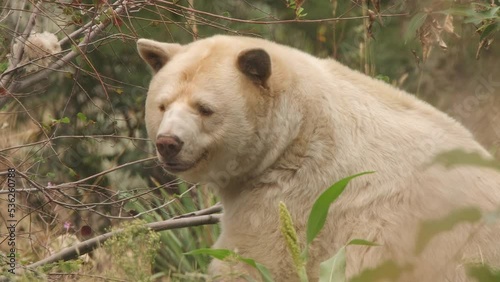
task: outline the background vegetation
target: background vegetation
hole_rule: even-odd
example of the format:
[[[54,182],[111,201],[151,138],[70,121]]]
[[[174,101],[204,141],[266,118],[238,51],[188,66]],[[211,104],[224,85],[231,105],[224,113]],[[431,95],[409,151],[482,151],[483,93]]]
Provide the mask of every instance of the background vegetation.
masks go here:
[[[7,185],[5,181],[8,167],[17,169],[17,255],[20,268],[59,252],[62,248],[104,233],[124,222],[139,218],[147,222],[159,221],[212,206],[217,201],[210,191],[177,181],[158,168],[154,160],[154,148],[146,136],[144,121],[144,103],[150,72],[136,53],[135,42],[141,36],[162,41],[185,43],[220,33],[262,37],[295,47],[321,57],[331,57],[353,68],[413,93],[464,123],[486,147],[494,151],[500,144],[500,80],[498,64],[500,57],[499,36],[500,3],[496,0],[473,1],[337,0],[224,1],[180,0],[175,1],[151,0],[5,0],[1,2],[0,25],[0,168],[2,188],[0,192],[0,221],[7,227]],[[144,247],[154,253],[155,261],[147,277],[132,277],[117,266],[126,266],[127,262],[117,261],[97,252],[80,257],[80,261],[46,267],[35,272],[25,271],[25,279],[74,280],[117,279],[122,282],[148,279],[177,280],[203,280],[208,261],[207,257],[182,255],[190,250],[209,247],[217,237],[218,228],[215,224],[160,232],[158,238],[145,234],[111,242],[107,252],[120,253],[128,248],[149,241]],[[29,37],[32,32],[42,33],[46,31],[56,35],[60,48],[28,59],[29,47],[41,49]],[[0,238],[0,258],[6,260],[8,235],[2,226]],[[141,254],[145,263],[152,258],[145,252],[129,253],[138,261]]]

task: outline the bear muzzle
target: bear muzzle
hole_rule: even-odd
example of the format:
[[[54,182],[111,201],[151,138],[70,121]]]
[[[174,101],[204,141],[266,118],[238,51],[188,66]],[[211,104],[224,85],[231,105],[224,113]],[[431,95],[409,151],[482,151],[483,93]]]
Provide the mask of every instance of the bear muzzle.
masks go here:
[[[194,160],[187,160],[181,158],[180,153],[183,147],[184,143],[178,136],[174,135],[159,135],[156,141],[156,147],[162,167],[169,172],[174,174],[186,171],[191,169],[195,167],[198,163],[207,158],[208,152],[204,151]]]
[[[184,142],[178,137],[174,135],[171,135],[167,136],[159,136],[156,141],[156,146],[157,150],[161,157],[162,157],[166,160],[172,159],[174,157],[178,155],[182,148],[184,144]]]

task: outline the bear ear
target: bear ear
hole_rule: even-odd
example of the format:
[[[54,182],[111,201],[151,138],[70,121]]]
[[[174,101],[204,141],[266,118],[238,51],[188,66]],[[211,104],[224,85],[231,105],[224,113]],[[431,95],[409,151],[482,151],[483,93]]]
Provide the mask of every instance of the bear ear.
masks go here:
[[[271,74],[271,60],[269,54],[265,50],[261,49],[249,49],[241,52],[238,56],[237,64],[240,71],[256,83],[267,89],[267,81]]]
[[[147,39],[139,39],[137,42],[137,47],[139,54],[144,61],[149,64],[155,73],[159,71],[182,47],[180,44],[169,43],[165,43]]]

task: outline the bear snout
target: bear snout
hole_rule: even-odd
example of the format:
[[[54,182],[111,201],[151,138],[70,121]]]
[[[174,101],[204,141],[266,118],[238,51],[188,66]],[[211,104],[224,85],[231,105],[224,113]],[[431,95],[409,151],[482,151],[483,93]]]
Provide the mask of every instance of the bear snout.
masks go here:
[[[163,158],[168,159],[175,157],[181,150],[183,146],[184,142],[174,135],[170,135],[166,136],[159,136],[156,141],[156,147],[158,152]]]

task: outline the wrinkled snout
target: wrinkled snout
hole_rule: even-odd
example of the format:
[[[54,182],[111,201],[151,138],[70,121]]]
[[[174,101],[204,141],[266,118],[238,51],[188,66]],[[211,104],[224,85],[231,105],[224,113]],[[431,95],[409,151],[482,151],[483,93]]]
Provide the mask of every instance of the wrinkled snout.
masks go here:
[[[174,135],[169,135],[167,136],[159,136],[156,141],[156,147],[158,152],[162,157],[166,159],[170,159],[178,155],[182,148],[184,143],[181,139]]]

